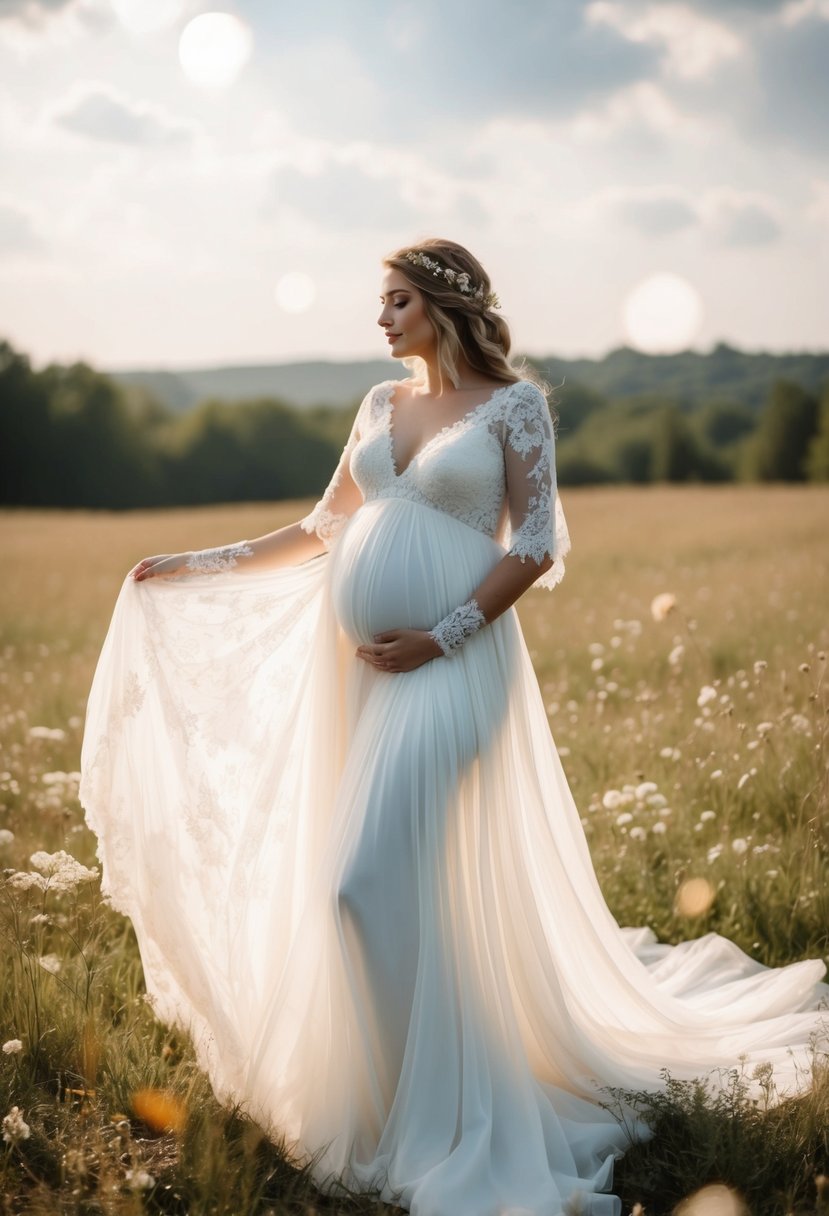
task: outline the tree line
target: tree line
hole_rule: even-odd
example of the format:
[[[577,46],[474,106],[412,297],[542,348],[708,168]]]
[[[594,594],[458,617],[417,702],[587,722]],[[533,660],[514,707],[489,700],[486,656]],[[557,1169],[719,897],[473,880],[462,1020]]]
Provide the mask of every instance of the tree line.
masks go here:
[[[83,362],[34,370],[27,355],[0,340],[0,500],[4,505],[120,509],[245,501],[269,501],[318,495],[330,479],[359,403],[356,399],[349,408],[295,409],[281,399],[266,397],[236,402],[208,399],[183,414],[171,411],[144,388],[124,385]],[[561,485],[742,480],[777,481],[829,481],[829,380],[816,392],[783,377],[771,381],[765,402],[759,410],[734,400],[713,400],[692,405],[654,393],[612,398],[576,382],[557,391],[557,467]]]

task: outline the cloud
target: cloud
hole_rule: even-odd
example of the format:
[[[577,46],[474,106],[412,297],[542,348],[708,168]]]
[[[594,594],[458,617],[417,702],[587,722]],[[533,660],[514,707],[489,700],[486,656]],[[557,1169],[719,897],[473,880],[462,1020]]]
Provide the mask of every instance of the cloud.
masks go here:
[[[659,237],[671,234],[695,224],[698,218],[696,211],[685,199],[673,192],[656,193],[632,195],[620,199],[616,206],[617,213],[624,222],[638,229],[646,235]]]
[[[734,247],[768,245],[779,241],[782,235],[782,228],[774,213],[773,205],[767,199],[756,199],[730,191],[726,193],[716,192],[706,201],[709,226],[723,244]]]
[[[616,0],[593,0],[585,10],[586,21],[595,26],[608,25],[632,43],[652,44],[662,50],[662,70],[673,76],[692,79],[706,75],[723,61],[738,57],[746,51],[744,41],[728,26],[697,13],[686,3],[662,3],[631,7]]]
[[[396,228],[413,220],[416,211],[402,198],[398,184],[390,177],[371,177],[356,165],[331,162],[321,172],[309,173],[292,166],[283,167],[275,174],[268,205],[278,207],[287,206],[300,212],[304,218],[327,228],[333,223],[341,230]]]
[[[110,85],[101,81],[85,81],[75,86],[69,95],[52,108],[51,117],[55,123],[69,130],[92,139],[130,145],[178,145],[191,141],[196,133],[193,127],[169,115],[158,106],[144,101],[133,101],[122,96]]]
[[[824,155],[829,151],[829,26],[829,21],[815,14],[795,23],[764,31],[756,46],[756,87],[751,110],[747,117],[748,134],[772,139],[776,144],[795,144],[808,151]]]
[[[14,253],[34,251],[42,246],[42,242],[35,230],[28,212],[13,203],[0,201],[0,251]]]

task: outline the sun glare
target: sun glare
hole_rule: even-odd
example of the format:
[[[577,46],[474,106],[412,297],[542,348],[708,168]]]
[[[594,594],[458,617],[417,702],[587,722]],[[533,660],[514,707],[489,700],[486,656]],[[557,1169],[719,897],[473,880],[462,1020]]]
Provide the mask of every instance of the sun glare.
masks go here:
[[[277,304],[285,311],[291,313],[300,313],[306,311],[312,304],[316,296],[316,289],[315,284],[311,277],[303,272],[289,272],[282,276],[277,282],[274,293]]]
[[[670,272],[651,274],[630,291],[623,304],[623,325],[626,338],[634,347],[650,353],[671,353],[688,347],[698,332],[702,317],[702,302],[696,289],[684,278]]]
[[[223,88],[233,83],[249,59],[253,44],[251,28],[233,14],[221,12],[208,12],[195,17],[184,28],[179,43],[179,60],[184,73],[193,84],[209,88]]]

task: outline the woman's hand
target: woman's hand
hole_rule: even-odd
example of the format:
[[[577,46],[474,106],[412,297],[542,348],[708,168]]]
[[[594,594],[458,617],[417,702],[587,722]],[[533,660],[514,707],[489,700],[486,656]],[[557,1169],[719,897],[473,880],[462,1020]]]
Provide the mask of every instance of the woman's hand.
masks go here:
[[[167,577],[190,573],[186,563],[191,554],[183,553],[157,555],[145,558],[138,562],[128,574],[136,581],[141,581],[154,577]]]
[[[373,644],[359,646],[355,654],[379,670],[390,672],[406,672],[414,669],[434,658],[443,656],[443,652],[437,642],[425,630],[405,629],[397,629],[375,635]]]

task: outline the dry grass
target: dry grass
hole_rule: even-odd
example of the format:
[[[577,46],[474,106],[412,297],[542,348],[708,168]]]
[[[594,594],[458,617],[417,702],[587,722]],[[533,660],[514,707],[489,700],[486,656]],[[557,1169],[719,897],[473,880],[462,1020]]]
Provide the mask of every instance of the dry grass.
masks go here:
[[[563,585],[553,593],[531,591],[519,608],[552,724],[609,904],[622,924],[650,924],[668,941],[716,929],[771,965],[829,951],[826,653],[829,649],[829,492],[818,488],[692,487],[569,491],[564,498],[574,545]],[[182,1040],[156,1024],[146,1003],[131,926],[101,905],[90,882],[67,896],[0,890],[0,1038],[22,1040],[23,1052],[0,1056],[0,1104],[21,1107],[32,1134],[15,1146],[0,1145],[0,1213],[185,1212],[191,1216],[376,1210],[369,1200],[328,1202],[235,1112],[221,1111]],[[27,870],[32,851],[64,849],[89,866],[95,847],[75,796],[85,698],[121,580],[138,557],[257,536],[300,516],[306,502],[127,514],[7,512],[0,516],[3,592],[0,610],[0,834],[0,865]],[[729,1116],[678,1088],[659,1112],[661,1135],[621,1164],[618,1178],[627,1203],[646,1202],[648,1216],[669,1210],[693,1185],[719,1179],[748,1194],[757,1213],[822,1210],[813,1175],[829,1172],[827,1090],[821,1083],[789,1120],[758,1124],[745,1107],[746,1137],[723,1136]],[[132,1105],[141,1087],[176,1096],[188,1113],[178,1131],[154,1127]],[[773,1144],[777,1173],[758,1200],[752,1187],[750,1154]],[[651,617],[651,600],[669,591],[678,604],[661,622]],[[157,1180],[150,1188],[128,1186],[126,1170],[143,1168]],[[679,889],[704,894],[696,909],[676,900]],[[61,962],[55,974],[37,962],[51,953]],[[29,734],[38,725],[63,733],[49,739]]]

